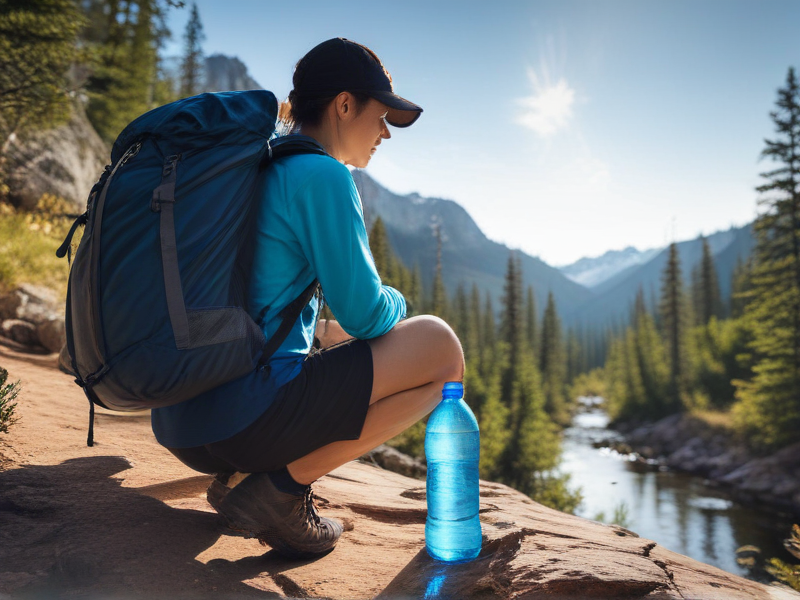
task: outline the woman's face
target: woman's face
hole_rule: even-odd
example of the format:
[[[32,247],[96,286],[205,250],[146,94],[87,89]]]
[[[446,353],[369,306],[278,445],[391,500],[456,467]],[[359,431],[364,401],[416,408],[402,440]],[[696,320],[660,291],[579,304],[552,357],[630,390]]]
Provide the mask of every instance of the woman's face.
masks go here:
[[[374,99],[370,98],[361,108],[360,112],[355,110],[350,118],[342,122],[339,139],[340,143],[340,159],[346,164],[361,168],[366,167],[381,141],[391,137],[385,119],[388,109],[385,105]],[[356,106],[349,106],[348,111],[353,110]]]

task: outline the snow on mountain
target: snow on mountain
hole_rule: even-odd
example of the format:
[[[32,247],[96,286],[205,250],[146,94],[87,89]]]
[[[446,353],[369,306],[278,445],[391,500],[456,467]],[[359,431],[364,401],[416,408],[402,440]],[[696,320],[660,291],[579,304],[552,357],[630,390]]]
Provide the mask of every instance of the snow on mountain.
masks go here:
[[[654,248],[642,251],[630,246],[622,250],[611,250],[598,257],[584,257],[569,265],[557,267],[566,277],[588,288],[592,288],[609,279],[615,275],[631,267],[639,265],[648,261],[662,250],[662,248]]]

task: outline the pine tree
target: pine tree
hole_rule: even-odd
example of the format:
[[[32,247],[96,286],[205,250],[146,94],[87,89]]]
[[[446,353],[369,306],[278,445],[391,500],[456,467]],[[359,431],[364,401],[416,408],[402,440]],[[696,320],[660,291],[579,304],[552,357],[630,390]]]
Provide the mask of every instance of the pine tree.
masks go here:
[[[642,409],[634,416],[651,418],[668,414],[670,409],[666,393],[668,388],[669,375],[666,351],[664,344],[658,333],[654,320],[646,308],[643,291],[640,287],[637,297],[637,309],[634,323],[635,367],[638,371],[638,378],[641,382],[643,398],[634,404]]]
[[[519,263],[512,251],[509,256],[504,284],[503,302],[500,326],[500,338],[508,345],[512,363],[514,364],[519,360],[523,346],[523,314],[521,273],[519,269]]]
[[[670,245],[668,262],[662,275],[662,287],[660,309],[662,328],[668,351],[668,362],[670,370],[670,377],[667,398],[669,411],[678,411],[683,407],[685,396],[688,391],[689,379],[689,372],[688,351],[686,335],[687,327],[687,303],[684,292],[677,247],[674,242]]]
[[[496,323],[495,314],[490,294],[487,290],[485,296],[485,300],[482,318],[481,331],[482,342],[481,347],[482,365],[489,365],[494,362],[493,360],[496,341]]]
[[[442,238],[441,227],[437,224],[434,231],[436,239],[437,249],[436,265],[433,283],[432,296],[432,310],[433,314],[443,319],[447,320],[448,307],[447,304],[447,295],[443,280],[442,267]]]
[[[508,425],[509,409],[502,401],[500,395],[500,382],[497,370],[490,373],[481,373],[475,366],[476,359],[472,359],[468,362],[465,374],[465,397],[474,411],[479,423],[480,433],[480,475],[484,478],[491,478],[497,476],[500,460],[509,438]]]
[[[703,324],[703,293],[701,279],[701,265],[699,264],[692,268],[690,276],[689,296],[692,307],[693,325],[699,325]]]
[[[407,303],[407,312],[409,316],[421,314],[422,310],[424,291],[422,285],[422,278],[421,269],[418,262],[411,273],[408,294],[406,297]]]
[[[204,74],[203,72],[204,66],[202,46],[205,37],[196,2],[193,2],[190,17],[184,35],[184,52],[181,67],[181,74],[180,97],[186,97],[193,96],[200,92]]]
[[[0,197],[4,194],[3,160],[14,137],[27,131],[55,126],[66,121],[70,112],[68,69],[78,56],[77,35],[85,21],[73,0],[6,0],[0,3]]]
[[[532,286],[528,286],[526,299],[525,310],[526,317],[525,320],[525,341],[534,356],[538,353],[537,342],[538,329],[537,328],[537,313],[536,302]]]
[[[756,239],[755,266],[752,276],[752,298],[745,308],[745,316],[751,328],[753,337],[751,347],[755,362],[753,380],[737,382],[737,422],[748,431],[754,443],[764,446],[781,446],[796,440],[800,425],[800,187],[800,90],[794,69],[789,68],[785,87],[778,90],[777,109],[770,114],[775,125],[777,138],[767,141],[761,156],[778,162],[778,168],[761,174],[767,182],[756,189],[762,194],[758,203],[767,208],[755,221],[754,228]]]
[[[370,249],[376,269],[380,273],[382,280],[388,280],[392,277],[390,256],[391,252],[385,226],[383,220],[379,217],[377,217],[368,235]]]
[[[539,358],[539,364],[545,397],[545,410],[557,424],[567,425],[569,419],[569,412],[566,395],[566,355],[559,316],[557,315],[553,293],[550,290],[543,320],[541,348]]]
[[[567,365],[566,382],[569,386],[574,382],[575,378],[582,372],[583,356],[582,348],[579,341],[578,336],[574,329],[570,328],[567,333],[566,344]]]
[[[723,316],[723,307],[716,268],[707,238],[702,237],[702,246],[703,252],[701,262],[699,266],[699,281],[700,299],[697,309],[700,313],[697,322],[703,325],[707,324],[710,319],[713,316],[720,320]]]
[[[732,318],[739,318],[744,314],[747,303],[752,296],[752,274],[754,266],[753,258],[751,254],[744,262],[739,255],[732,275],[731,286],[730,314]]]
[[[153,0],[85,0],[86,11],[91,21],[84,34],[84,41],[93,58],[92,71],[86,83],[86,90],[88,94],[87,115],[93,126],[104,140],[111,143],[129,122],[168,98],[163,82],[159,80],[159,50],[170,34],[165,24],[166,9],[170,6],[178,6],[177,2]]]
[[[558,429],[545,411],[545,400],[542,393],[542,384],[538,370],[532,362],[527,362],[517,370],[517,375],[511,394],[510,404],[513,408],[509,425],[509,439],[500,462],[500,480],[525,493],[533,491],[532,478],[534,471],[546,471],[555,467],[558,460],[559,443]]]
[[[454,303],[454,329],[456,333],[461,341],[465,356],[472,356],[477,349],[473,328],[474,324],[470,314],[469,300],[463,284],[459,282]]]
[[[469,302],[469,306],[471,326],[471,330],[474,337],[474,341],[470,342],[474,347],[475,355],[480,355],[480,350],[484,343],[482,331],[483,326],[480,291],[476,283],[473,282],[470,294]]]

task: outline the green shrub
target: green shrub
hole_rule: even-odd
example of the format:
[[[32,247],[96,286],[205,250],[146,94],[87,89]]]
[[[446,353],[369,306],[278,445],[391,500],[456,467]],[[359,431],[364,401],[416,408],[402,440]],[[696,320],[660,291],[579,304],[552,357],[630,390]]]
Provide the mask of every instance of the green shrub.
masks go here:
[[[19,419],[15,416],[15,412],[17,404],[13,401],[17,398],[19,391],[19,382],[7,384],[8,371],[0,367],[0,433],[7,433],[10,427]]]
[[[770,558],[767,563],[766,570],[777,579],[782,582],[787,584],[794,589],[800,591],[800,564],[791,565],[776,558]],[[800,527],[796,524],[793,526],[790,538],[783,542],[788,551],[798,558],[800,558]]]
[[[632,521],[630,515],[630,510],[628,504],[623,500],[615,506],[611,520],[607,519],[605,511],[598,512],[594,517],[593,520],[605,523],[615,524],[626,529],[630,529],[632,525]]]

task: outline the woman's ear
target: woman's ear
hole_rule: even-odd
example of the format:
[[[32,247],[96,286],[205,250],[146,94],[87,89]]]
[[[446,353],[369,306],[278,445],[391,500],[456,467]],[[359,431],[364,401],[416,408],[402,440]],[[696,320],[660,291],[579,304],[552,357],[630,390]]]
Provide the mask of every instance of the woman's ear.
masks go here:
[[[355,112],[354,109],[354,99],[352,95],[347,92],[342,92],[334,99],[334,105],[336,109],[337,116],[342,119],[349,120]]]

